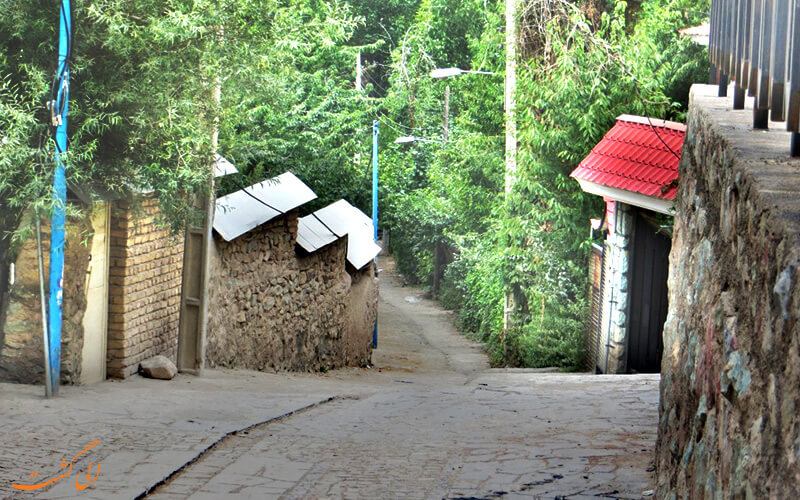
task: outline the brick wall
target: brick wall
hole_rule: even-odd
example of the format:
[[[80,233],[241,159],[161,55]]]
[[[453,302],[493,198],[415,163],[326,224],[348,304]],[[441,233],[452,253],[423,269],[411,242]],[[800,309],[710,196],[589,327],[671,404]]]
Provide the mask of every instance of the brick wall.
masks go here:
[[[111,222],[109,288],[108,347],[108,361],[107,370],[109,378],[125,378],[137,372],[139,363],[143,360],[159,354],[176,361],[180,306],[181,283],[183,260],[183,238],[170,235],[168,231],[157,224],[158,204],[155,199],[148,197],[136,203],[116,202],[112,208]]]
[[[716,97],[716,86],[694,86],[691,95],[688,129],[680,166],[681,172],[669,281],[669,312],[664,332],[659,429],[656,462],[658,498],[797,498],[800,485],[800,284],[797,275],[800,261],[800,159],[788,158],[789,134],[782,130],[759,131],[751,129],[752,110],[732,111],[731,99]]]
[[[210,289],[207,355],[208,367],[221,366],[265,370],[315,371],[368,362],[371,352],[369,345],[377,306],[377,281],[367,272],[358,273],[352,278],[345,269],[347,240],[344,238],[310,255],[298,257],[295,250],[297,227],[297,211],[292,211],[257,228],[228,243],[215,237]]]

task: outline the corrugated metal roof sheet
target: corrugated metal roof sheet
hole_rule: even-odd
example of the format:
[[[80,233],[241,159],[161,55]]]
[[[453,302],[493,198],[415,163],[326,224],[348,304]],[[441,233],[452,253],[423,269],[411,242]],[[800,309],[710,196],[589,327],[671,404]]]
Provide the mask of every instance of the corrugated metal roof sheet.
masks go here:
[[[253,185],[249,187],[218,199],[216,205],[214,228],[226,241],[230,241],[274,218],[317,198],[316,194],[305,184],[292,173],[287,172],[277,177]]]
[[[621,115],[615,125],[571,174],[571,177],[610,187],[621,189],[665,200],[673,200],[677,193],[678,166],[686,129],[684,124],[630,115]]]
[[[315,212],[316,217],[310,216],[301,218],[298,230],[298,244],[307,251],[312,252],[334,241],[336,234],[340,237],[348,235],[347,261],[357,269],[363,268],[379,254],[381,249],[373,240],[374,231],[371,218],[343,199],[334,203]],[[328,226],[329,230],[324,227]]]

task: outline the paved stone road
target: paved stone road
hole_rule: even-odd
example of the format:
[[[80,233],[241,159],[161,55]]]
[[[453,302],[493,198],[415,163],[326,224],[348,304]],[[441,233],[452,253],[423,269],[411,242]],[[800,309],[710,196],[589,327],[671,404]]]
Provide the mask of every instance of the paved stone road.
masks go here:
[[[641,410],[655,405],[653,377],[621,382],[604,377],[527,374],[488,373],[464,387],[435,390],[402,390],[383,393],[357,400],[339,400],[282,422],[266,425],[227,442],[152,495],[152,499],[273,498],[535,498],[639,498],[650,483],[649,465],[653,439],[653,413]]]
[[[93,486],[79,493],[75,488],[75,474],[34,496],[42,498],[134,498],[148,491],[147,499],[189,498],[505,498],[639,498],[652,487],[651,459],[657,421],[658,376],[599,376],[516,370],[490,370],[480,349],[453,330],[450,315],[421,297],[419,290],[401,286],[388,261],[381,285],[380,342],[372,369],[341,370],[322,375],[211,371],[201,378],[181,376],[170,382],[139,379],[66,389],[58,400],[44,401],[40,387],[0,385],[0,496],[28,497],[34,494],[15,494],[9,483],[26,481],[29,472],[42,471],[42,477],[53,477],[63,457],[69,458],[99,437],[100,444],[76,462],[76,471],[100,460],[102,472]],[[280,416],[311,405],[315,406],[286,417]],[[228,433],[266,422],[233,435]]]

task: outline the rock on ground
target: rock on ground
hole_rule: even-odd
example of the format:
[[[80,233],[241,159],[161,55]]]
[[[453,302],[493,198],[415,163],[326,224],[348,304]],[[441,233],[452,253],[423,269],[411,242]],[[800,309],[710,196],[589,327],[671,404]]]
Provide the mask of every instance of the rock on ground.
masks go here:
[[[148,377],[157,379],[170,380],[177,374],[177,368],[171,360],[162,355],[158,355],[143,361],[140,366],[140,369],[143,374]]]

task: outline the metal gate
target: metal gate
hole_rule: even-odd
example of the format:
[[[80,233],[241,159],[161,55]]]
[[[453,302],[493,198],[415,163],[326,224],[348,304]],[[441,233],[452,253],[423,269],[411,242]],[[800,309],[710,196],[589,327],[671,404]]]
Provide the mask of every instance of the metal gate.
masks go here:
[[[589,265],[589,288],[588,292],[589,306],[589,320],[587,323],[587,327],[585,339],[585,349],[586,355],[585,368],[590,371],[597,372],[597,362],[599,353],[602,319],[602,304],[604,284],[604,250],[602,246],[597,244],[593,244]]]
[[[659,226],[637,210],[635,217],[635,226],[632,253],[632,266],[630,272],[630,305],[628,343],[628,371],[642,373],[660,373],[663,346],[663,328],[668,308],[667,283],[669,268],[669,255],[671,247],[671,239],[659,231]]]

